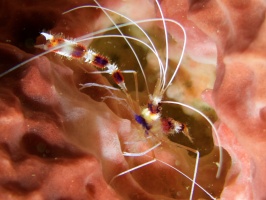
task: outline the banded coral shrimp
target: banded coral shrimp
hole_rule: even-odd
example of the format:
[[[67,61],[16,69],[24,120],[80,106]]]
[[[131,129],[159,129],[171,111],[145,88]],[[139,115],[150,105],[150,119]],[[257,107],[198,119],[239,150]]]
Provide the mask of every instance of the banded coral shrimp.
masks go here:
[[[135,146],[138,143],[138,141],[135,141],[136,139],[133,140],[132,138],[131,141],[134,141],[132,144]],[[90,38],[88,36],[83,37],[85,38],[85,40],[88,40],[88,38],[91,39],[91,37]],[[160,79],[160,80],[165,80],[164,78],[165,78],[165,76],[163,76],[163,78]],[[165,145],[161,145],[163,149],[165,147]],[[154,146],[154,147],[156,147],[157,150],[160,147]],[[160,68],[161,70],[164,70],[164,68]],[[141,134],[143,134],[143,130],[141,131]],[[111,37],[109,34],[108,37]],[[133,156],[133,154],[130,155]],[[167,103],[166,101],[165,103]],[[160,164],[158,164],[159,166]],[[168,167],[170,167],[167,165]],[[140,171],[141,169],[139,169]],[[190,194],[190,196],[192,195]],[[190,197],[191,199],[192,197]],[[150,148],[151,151],[151,148]],[[159,159],[156,159],[159,160]],[[133,170],[130,170],[133,171]],[[135,170],[138,171],[138,170]],[[147,164],[146,165],[147,166]],[[194,183],[192,182],[192,183]],[[151,21],[151,20],[150,20]],[[125,36],[124,37],[125,37]],[[78,40],[77,40],[78,41]],[[167,41],[168,42],[168,41]],[[57,47],[58,48],[58,47]],[[52,51],[52,50],[51,50]],[[167,66],[167,65],[166,65]],[[162,74],[162,73],[161,73]],[[128,80],[128,79],[127,80]],[[126,146],[126,145],[125,145]],[[133,168],[132,168],[133,169]],[[117,179],[117,178],[116,178]],[[193,184],[192,184],[193,185]],[[189,187],[189,186],[188,186]],[[193,191],[192,191],[193,192]]]

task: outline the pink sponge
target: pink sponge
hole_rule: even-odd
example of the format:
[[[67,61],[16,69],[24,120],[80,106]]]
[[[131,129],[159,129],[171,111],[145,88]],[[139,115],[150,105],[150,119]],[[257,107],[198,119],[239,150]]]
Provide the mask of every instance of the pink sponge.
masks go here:
[[[25,66],[26,69],[17,77],[6,77],[1,83],[1,126],[0,130],[1,156],[0,166],[1,170],[0,185],[0,199],[34,199],[38,198],[47,199],[77,199],[89,199],[93,198],[102,199],[110,198],[115,199],[118,197],[105,181],[103,175],[101,163],[93,154],[98,154],[97,150],[93,151],[89,148],[81,148],[78,140],[73,143],[70,138],[77,137],[82,137],[93,134],[95,130],[91,126],[88,132],[85,133],[74,127],[81,127],[80,130],[86,128],[88,121],[91,120],[91,125],[96,123],[87,117],[91,111],[90,106],[98,107],[100,112],[102,105],[93,101],[88,97],[80,93],[74,85],[71,77],[72,73],[67,67],[63,67],[50,63],[46,58],[40,58]],[[1,50],[13,50],[18,58],[24,56],[23,52],[9,45],[1,45]],[[93,142],[97,146],[97,138],[90,142],[90,136],[83,142],[87,144]],[[60,79],[57,77],[60,73]],[[108,119],[102,119],[103,122]],[[74,129],[79,132],[73,132]],[[13,84],[9,84],[11,80]]]
[[[179,3],[184,5],[182,6],[171,7],[172,1],[163,1],[163,6],[168,17],[184,21],[188,32],[188,40],[197,41],[190,45],[188,43],[189,52],[193,55],[201,56],[203,60],[207,58],[209,47],[199,53],[192,45],[199,46],[203,49],[205,45],[209,46],[209,42],[205,42],[211,40],[216,44],[218,54],[217,61],[217,75],[214,89],[212,93],[204,93],[205,97],[214,107],[220,119],[219,124],[219,130],[222,141],[222,146],[228,151],[232,158],[232,165],[226,180],[225,188],[221,196],[225,199],[266,199],[264,187],[266,184],[264,177],[266,172],[265,163],[266,158],[263,153],[266,142],[265,101],[266,103],[265,86],[265,47],[266,43],[265,38],[265,2],[259,0],[250,2],[238,1],[192,1],[188,5],[185,0]],[[181,17],[186,13],[188,14],[188,21]]]

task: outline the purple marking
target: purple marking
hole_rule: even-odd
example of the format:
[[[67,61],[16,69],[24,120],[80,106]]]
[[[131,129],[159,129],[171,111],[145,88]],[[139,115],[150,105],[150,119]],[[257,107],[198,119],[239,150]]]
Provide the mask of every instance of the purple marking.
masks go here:
[[[73,48],[72,56],[76,58],[80,58],[84,56],[85,52],[86,51],[84,47],[80,45],[78,45]]]
[[[151,113],[156,114],[160,112],[160,104],[157,105],[159,106],[155,106],[151,103],[148,103],[148,108]]]
[[[99,56],[95,56],[94,61],[95,63],[103,68],[108,64],[108,60],[106,58]]]
[[[135,113],[135,119],[138,123],[142,125],[142,126],[145,130],[146,131],[150,130],[151,126],[149,125],[148,124],[144,118],[140,115],[136,115]]]
[[[124,80],[123,76],[122,75],[119,70],[115,72],[114,71],[113,75],[112,75],[117,85],[118,84],[119,84],[123,82]]]

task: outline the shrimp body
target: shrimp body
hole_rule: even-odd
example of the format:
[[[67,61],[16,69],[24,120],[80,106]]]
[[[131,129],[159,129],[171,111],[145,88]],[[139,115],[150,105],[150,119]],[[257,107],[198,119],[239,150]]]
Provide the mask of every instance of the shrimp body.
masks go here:
[[[129,97],[123,76],[117,65],[110,62],[108,58],[95,52],[92,50],[88,49],[80,43],[70,40],[65,39],[59,36],[54,36],[54,35],[42,32],[41,34],[44,36],[47,41],[47,43],[43,45],[37,45],[34,47],[45,49],[43,50],[48,50],[54,47],[59,47],[52,51],[55,53],[71,59],[83,59],[85,63],[93,64],[97,69],[103,70],[111,75],[114,81],[121,89]],[[157,131],[159,126],[162,132],[167,135],[177,133],[182,133],[192,141],[188,129],[185,124],[182,123],[171,118],[161,118],[161,102],[166,88],[163,88],[162,83],[163,80],[158,80],[155,87],[154,93],[149,95],[149,100],[146,108],[142,109],[141,114],[135,114],[135,118],[136,122],[140,124],[144,129],[147,136],[150,130],[155,126]],[[165,76],[162,77],[165,78]]]
[[[42,32],[41,34],[46,38],[47,42],[46,44],[42,45],[35,45],[35,47],[40,48],[45,50],[49,50],[50,49],[58,46],[62,46],[62,47],[54,50],[52,51],[58,54],[71,59],[72,58],[77,58],[75,59],[83,58],[86,54],[87,51],[85,46],[79,43],[73,42],[75,41],[68,40],[58,36],[54,36],[50,34]]]
[[[68,58],[71,59],[83,59],[85,63],[88,63],[94,65],[97,69],[104,70],[106,70],[103,72],[109,73],[112,77],[115,83],[120,87],[123,92],[127,93],[127,89],[124,80],[124,78],[121,72],[118,68],[116,64],[111,63],[108,58],[97,53],[91,50],[86,48],[85,46],[80,43],[62,38],[63,37],[56,36],[46,33],[42,32],[41,34],[44,36],[47,41],[47,43],[42,45],[35,45],[35,47],[40,48],[46,50],[56,47],[53,51],[55,53]]]
[[[173,119],[174,118],[166,117],[162,117],[161,114],[161,110],[162,110],[160,106],[154,106],[153,104],[149,103],[148,104],[147,108],[142,109],[142,111],[140,115],[135,115],[135,119],[145,130],[145,134],[146,132],[147,136],[149,131],[155,132],[159,131],[156,129],[156,131],[153,131],[153,127],[158,127],[159,125],[161,131],[166,135],[183,133],[192,143],[192,138],[189,133],[188,127],[185,124]]]

